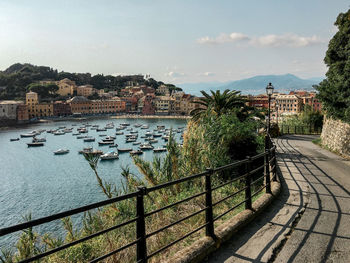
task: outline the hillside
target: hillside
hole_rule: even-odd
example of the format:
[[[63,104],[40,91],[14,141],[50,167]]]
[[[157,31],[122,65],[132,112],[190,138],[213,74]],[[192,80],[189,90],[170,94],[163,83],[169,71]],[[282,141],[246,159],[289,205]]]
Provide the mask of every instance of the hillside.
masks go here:
[[[199,82],[197,86],[196,83],[184,84],[177,85],[184,89],[184,91],[195,95],[200,95],[200,91],[203,90],[207,91],[212,90],[223,90],[227,89],[234,90],[238,90],[242,92],[242,94],[250,94],[254,95],[258,94],[265,93],[265,89],[266,85],[270,82],[274,85],[276,91],[283,92],[288,92],[292,90],[314,90],[312,86],[319,83],[322,78],[302,79],[294,75],[290,74],[286,74],[284,75],[262,75],[240,80],[230,82],[222,84],[213,82],[206,86],[205,83],[200,83]]]
[[[119,91],[126,86],[129,81],[137,82],[141,85],[144,84],[152,87],[156,89],[164,83],[153,79],[145,79],[143,75],[116,76],[99,74],[93,76],[89,73],[72,73],[63,71],[59,72],[55,69],[45,66],[38,66],[26,63],[24,64],[17,63],[12,65],[5,70],[0,72],[0,100],[5,99],[24,99],[25,94],[28,90],[28,85],[41,80],[61,80],[65,78],[75,81],[77,85],[91,84],[97,89],[103,89],[106,91]],[[171,84],[165,84],[171,89],[175,89],[179,90],[180,89]]]

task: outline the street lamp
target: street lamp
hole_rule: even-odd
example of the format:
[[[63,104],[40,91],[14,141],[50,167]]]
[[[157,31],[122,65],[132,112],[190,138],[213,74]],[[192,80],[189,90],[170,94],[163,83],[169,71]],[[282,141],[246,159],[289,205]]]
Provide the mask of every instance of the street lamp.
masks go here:
[[[270,108],[271,96],[273,93],[274,88],[272,84],[270,83],[269,83],[266,88],[266,92],[268,96],[268,121],[267,132],[269,135],[270,131]]]

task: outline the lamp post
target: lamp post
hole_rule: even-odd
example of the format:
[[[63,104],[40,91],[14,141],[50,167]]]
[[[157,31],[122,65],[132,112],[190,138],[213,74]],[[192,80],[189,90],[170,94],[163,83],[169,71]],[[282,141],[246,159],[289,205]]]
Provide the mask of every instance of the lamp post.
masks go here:
[[[268,96],[268,119],[267,132],[269,135],[270,131],[270,108],[271,100],[271,96],[273,93],[274,88],[272,84],[270,83],[269,83],[266,88],[266,92]]]

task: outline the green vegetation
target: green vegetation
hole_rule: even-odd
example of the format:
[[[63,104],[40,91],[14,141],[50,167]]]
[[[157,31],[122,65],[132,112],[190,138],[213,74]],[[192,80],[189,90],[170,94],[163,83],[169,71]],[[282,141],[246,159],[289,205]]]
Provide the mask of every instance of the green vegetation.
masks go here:
[[[57,98],[59,96],[55,93],[57,92],[59,88],[57,85],[53,84],[49,84],[43,85],[35,83],[31,83],[33,84],[30,84],[26,87],[27,91],[37,92],[41,99]]]
[[[333,37],[330,41],[326,55],[324,60],[328,68],[326,75],[327,78],[320,83],[316,88],[319,92],[318,97],[322,102],[327,115],[350,123],[350,44],[350,9],[345,13],[340,13],[337,18],[335,24],[338,28],[338,32]]]
[[[89,154],[84,155],[93,172],[101,191],[109,198],[136,191],[141,186],[153,186],[204,171],[207,167],[218,167],[256,154],[263,151],[264,137],[256,132],[263,125],[259,118],[253,118],[249,114],[241,120],[244,105],[239,104],[235,107],[226,108],[231,95],[227,92],[220,95],[221,100],[206,100],[207,108],[201,111],[200,115],[189,121],[182,147],[175,141],[171,133],[167,146],[168,153],[162,158],[156,155],[151,163],[135,156],[133,161],[143,175],[142,179],[131,173],[128,167],[124,167],[121,175],[123,179],[117,186],[116,182],[107,182],[98,174],[98,167],[99,157]],[[134,199],[128,199],[84,214],[80,229],[75,228],[71,218],[66,218],[62,221],[66,234],[64,239],[52,237],[49,233],[41,236],[31,229],[23,232],[17,244],[17,251],[2,250],[2,262],[11,262],[20,260],[38,253],[84,237],[134,218],[136,205]],[[41,262],[86,262],[116,249],[136,239],[135,223],[123,227],[54,254]],[[144,199],[144,206],[147,213],[205,191],[205,185],[203,178],[198,178],[155,191],[147,194]],[[148,233],[170,224],[205,207],[205,199],[202,195],[188,201],[154,214],[146,218],[146,228]],[[201,213],[186,220],[148,238],[147,243],[148,253],[151,253],[175,240],[205,223],[205,214]],[[152,258],[149,262],[159,262],[169,257],[182,248],[204,235],[204,231],[199,231],[159,255]],[[243,188],[244,182],[239,180],[212,191],[214,203]],[[211,179],[213,187],[223,183],[243,173],[245,167],[240,166],[214,174]],[[214,218],[236,205],[245,200],[245,192],[241,191],[232,198],[227,199],[214,207]],[[108,258],[105,262],[134,262],[136,258],[134,246]],[[243,209],[244,204],[215,222],[217,226]],[[260,188],[263,183],[263,177],[253,185],[253,192]],[[262,175],[261,170],[252,176],[254,180]],[[223,103],[224,107],[218,108],[217,103]],[[262,164],[262,160],[256,163],[256,167]],[[237,95],[237,101],[242,100]]]
[[[67,78],[76,82],[77,85],[91,84],[97,89],[103,89],[106,91],[118,91],[127,86],[129,82],[136,82],[141,85],[143,84],[157,89],[160,85],[164,85],[168,86],[170,90],[180,90],[182,89],[170,84],[164,84],[163,82],[157,81],[151,78],[146,80],[143,75],[117,76],[99,74],[91,76],[91,73],[79,73],[59,72],[56,70],[49,67],[41,66],[37,66],[29,64],[24,64],[16,63],[0,73],[0,100],[5,99],[24,99],[27,91],[30,84],[37,83],[41,80],[51,80],[55,81]],[[45,95],[50,94],[51,91],[46,92],[39,88]]]
[[[281,125],[292,126],[301,126],[312,127],[316,129],[321,128],[322,128],[323,124],[323,115],[320,111],[316,111],[309,105],[305,105],[303,111],[298,115],[291,115],[293,116],[284,117],[282,123],[281,121]]]

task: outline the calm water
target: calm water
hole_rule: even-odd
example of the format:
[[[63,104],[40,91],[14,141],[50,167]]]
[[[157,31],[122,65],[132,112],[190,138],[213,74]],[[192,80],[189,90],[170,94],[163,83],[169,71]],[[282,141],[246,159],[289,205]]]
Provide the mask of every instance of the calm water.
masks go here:
[[[144,142],[144,139],[139,137],[148,131],[152,131],[159,125],[163,125],[167,128],[176,128],[186,126],[186,120],[156,119],[104,119],[100,120],[70,121],[33,125],[20,129],[13,129],[0,132],[0,229],[23,221],[22,216],[30,212],[33,219],[107,199],[97,185],[96,179],[88,163],[78,151],[85,147],[92,147],[103,151],[116,150],[107,146],[98,146],[98,142],[103,138],[100,134],[112,135],[117,137],[116,142],[120,148],[130,148],[137,149],[139,145],[132,145],[132,143],[125,143],[125,135],[115,135],[115,128],[102,132],[98,132],[88,127],[89,132],[85,134],[96,138],[96,142],[86,142],[73,136],[77,128],[86,123],[103,127],[108,123],[113,122],[116,128],[121,123],[130,123],[130,127],[139,131],[139,136],[137,141]],[[133,163],[129,153],[121,153],[118,160],[98,162],[98,171],[103,180],[115,182],[120,185],[121,177],[121,166],[129,166],[132,172],[139,175],[137,168]],[[54,129],[61,126],[74,127],[74,132],[59,136],[44,132],[37,137],[46,138],[45,147],[27,147],[27,142],[31,142],[32,138],[22,138],[18,141],[10,142],[10,138],[16,138],[25,133],[40,129]],[[56,223],[35,230],[41,232],[50,230],[56,234],[60,226]],[[52,152],[60,148],[66,148],[71,151],[64,155],[54,155]],[[9,244],[13,242],[14,237],[0,238],[0,247],[5,243]],[[150,161],[154,155],[152,151],[145,151],[141,157]],[[136,123],[149,125],[149,130],[132,127]],[[160,136],[157,143],[153,144],[155,147],[162,146],[166,143]],[[180,134],[176,132],[176,140],[180,141]],[[130,133],[123,129],[124,134]]]

